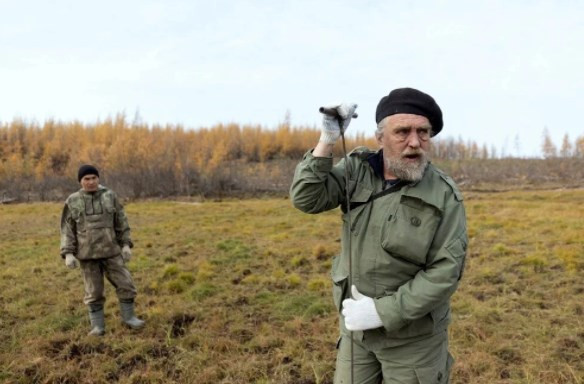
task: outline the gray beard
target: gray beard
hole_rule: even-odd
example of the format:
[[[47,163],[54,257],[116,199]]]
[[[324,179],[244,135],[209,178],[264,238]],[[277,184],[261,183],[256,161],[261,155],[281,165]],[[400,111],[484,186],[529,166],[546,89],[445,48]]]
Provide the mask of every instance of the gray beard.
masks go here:
[[[419,163],[415,164],[411,164],[406,162],[402,159],[401,155],[393,156],[388,157],[384,156],[384,163],[385,167],[393,173],[397,178],[402,180],[416,182],[421,180],[424,174],[425,169],[429,162],[427,155],[424,153],[422,153]]]

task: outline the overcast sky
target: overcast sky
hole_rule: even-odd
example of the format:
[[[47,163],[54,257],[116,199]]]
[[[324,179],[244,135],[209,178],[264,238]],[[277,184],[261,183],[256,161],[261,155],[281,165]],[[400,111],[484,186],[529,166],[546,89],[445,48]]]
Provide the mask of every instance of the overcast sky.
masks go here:
[[[528,1],[372,1],[362,0],[310,1],[254,0],[244,1],[212,0],[116,1],[0,1],[0,122],[8,122],[17,117],[41,122],[48,118],[93,122],[124,111],[131,121],[137,110],[144,123],[182,124],[189,128],[208,127],[218,123],[259,124],[267,128],[275,127],[289,111],[292,125],[320,126],[319,106],[338,101],[357,102],[359,117],[351,123],[350,132],[374,133],[374,113],[378,100],[393,88],[411,86],[433,95],[444,112],[445,127],[439,137],[454,137],[496,147],[498,152],[523,156],[539,155],[543,131],[546,127],[558,147],[565,133],[573,140],[584,135],[584,0]]]

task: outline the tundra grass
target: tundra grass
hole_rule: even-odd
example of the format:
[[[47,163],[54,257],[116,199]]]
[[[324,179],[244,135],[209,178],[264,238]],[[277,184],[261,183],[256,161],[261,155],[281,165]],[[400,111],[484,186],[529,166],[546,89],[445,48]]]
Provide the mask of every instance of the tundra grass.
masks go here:
[[[259,199],[195,203],[166,201],[129,203],[126,207],[136,248],[129,266],[138,289],[137,312],[148,323],[143,330],[133,331],[121,325],[115,291],[107,284],[106,335],[100,338],[86,336],[90,326],[83,301],[83,285],[79,270],[68,270],[59,256],[60,204],[0,205],[0,382],[14,383],[332,383],[338,326],[332,301],[329,274],[332,257],[339,252],[340,212],[336,210],[318,215],[306,215],[294,209],[288,199]],[[456,358],[451,383],[582,383],[584,372],[584,190],[465,194],[470,240],[465,274],[453,299],[453,321],[450,329],[451,351]]]

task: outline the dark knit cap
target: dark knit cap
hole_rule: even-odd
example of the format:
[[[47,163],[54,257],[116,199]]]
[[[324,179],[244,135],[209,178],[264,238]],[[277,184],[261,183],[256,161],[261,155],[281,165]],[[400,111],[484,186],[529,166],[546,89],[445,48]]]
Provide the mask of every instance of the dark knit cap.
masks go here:
[[[438,134],[442,130],[443,124],[442,112],[439,106],[431,96],[418,90],[411,88],[401,88],[391,91],[388,95],[381,98],[376,110],[376,122],[378,123],[386,117],[391,115],[403,113],[408,114],[414,114],[424,116],[428,119],[432,127],[432,132],[433,136]]]
[[[78,171],[78,181],[80,182],[83,177],[87,175],[95,175],[99,178],[99,173],[97,169],[94,166],[85,164],[81,166]]]

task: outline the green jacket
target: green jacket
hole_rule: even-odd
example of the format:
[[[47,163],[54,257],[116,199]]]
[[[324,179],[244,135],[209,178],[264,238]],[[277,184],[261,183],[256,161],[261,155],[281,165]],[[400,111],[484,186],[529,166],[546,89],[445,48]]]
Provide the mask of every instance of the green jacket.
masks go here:
[[[66,199],[61,218],[61,244],[60,253],[63,258],[67,253],[71,253],[81,260],[97,259],[113,257],[121,254],[121,248],[125,245],[133,246],[130,236],[130,228],[122,205],[114,192],[100,185],[96,192],[90,193],[80,190],[72,194]]]
[[[376,308],[383,323],[382,328],[361,332],[354,332],[354,336],[384,346],[398,345],[444,331],[450,320],[450,298],[456,289],[462,274],[468,240],[462,195],[453,180],[429,163],[420,182],[408,184],[396,191],[369,202],[370,196],[383,190],[383,172],[382,153],[359,147],[348,155],[351,210],[350,214],[351,228],[346,210],[344,159],[334,166],[332,158],[314,157],[310,151],[297,166],[290,192],[294,206],[306,213],[318,213],[341,206],[343,210],[342,251],[332,265],[333,295],[337,309],[341,309],[342,300],[349,297],[349,235],[352,254],[352,281],[361,293],[374,298]],[[341,320],[341,332],[348,334]]]

